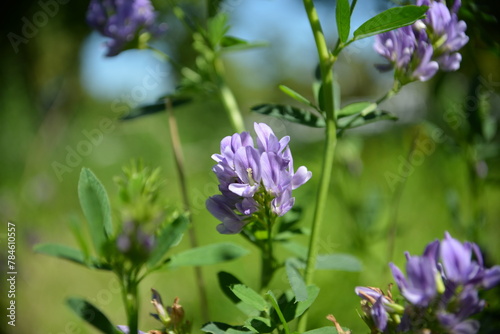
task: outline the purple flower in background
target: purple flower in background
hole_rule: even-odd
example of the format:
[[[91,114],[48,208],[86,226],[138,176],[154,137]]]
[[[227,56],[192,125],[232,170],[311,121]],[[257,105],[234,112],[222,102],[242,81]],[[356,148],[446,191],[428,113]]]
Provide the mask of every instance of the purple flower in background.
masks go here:
[[[375,43],[374,47],[376,51],[390,61],[390,65],[379,65],[378,68],[382,70],[387,70],[394,66],[396,72],[396,76],[404,83],[410,82],[415,80],[424,81],[429,80],[437,71],[439,67],[437,62],[432,60],[433,50],[432,46],[429,44],[423,31],[415,33],[411,26],[408,26],[398,29],[377,35],[375,39]]]
[[[223,223],[216,227],[221,234],[238,234],[249,221],[253,214],[262,212],[266,215],[282,216],[291,209],[294,203],[292,191],[308,181],[312,174],[303,165],[295,171],[293,165],[293,161],[288,144],[290,139],[287,135],[279,141],[270,127],[263,123],[255,123],[254,128],[257,135],[257,148],[254,147],[254,141],[248,132],[238,133],[226,137],[221,141],[220,154],[215,154],[211,156],[217,163],[212,169],[218,178],[221,195],[216,195],[209,198],[206,203],[207,209],[218,219]]]
[[[442,0],[433,1],[429,0],[417,0],[417,5],[425,5],[430,7],[426,14],[426,18],[422,20],[427,30],[427,32],[434,48],[435,57],[439,64],[440,68],[445,71],[455,71],[460,67],[461,55],[457,52],[467,43],[469,39],[465,32],[467,27],[465,21],[459,21],[457,14],[461,4],[461,0],[455,0],[451,10],[446,6],[446,2]]]
[[[87,13],[87,23],[93,28],[97,30],[104,36],[111,38],[106,44],[108,48],[107,56],[109,57],[118,55],[126,46],[130,42],[135,39],[138,33],[148,32],[155,36],[166,30],[164,25],[155,25],[156,14],[149,0],[91,0]]]
[[[417,21],[413,25],[404,27],[377,35],[375,39],[374,50],[388,60],[390,64],[376,66],[381,70],[388,70],[395,67],[395,78],[403,84],[414,81],[426,81],[433,77],[439,69],[446,71],[455,71],[460,67],[461,55],[457,52],[468,42],[468,38],[465,34],[466,26],[465,21],[458,21],[457,12],[461,5],[460,1],[456,0],[451,10],[447,7],[445,2],[440,0],[417,0],[417,5],[424,5],[429,7],[425,19]]]
[[[382,295],[378,289],[371,288],[357,289],[356,293],[371,303],[370,314],[370,320],[377,325],[378,330],[386,331],[385,327],[390,326],[389,332],[400,330],[414,332],[419,332],[430,329],[432,333],[475,334],[479,329],[479,322],[469,318],[482,311],[485,305],[485,301],[480,299],[478,292],[482,289],[488,289],[500,284],[500,265],[485,269],[481,252],[476,244],[468,242],[461,243],[446,232],[445,237],[441,242],[437,240],[428,244],[422,256],[411,256],[406,252],[406,277],[398,267],[390,263],[391,270],[400,292],[406,301],[403,318],[397,327],[390,321],[385,320],[387,314],[383,314],[381,306],[390,315],[390,304],[387,297]]]

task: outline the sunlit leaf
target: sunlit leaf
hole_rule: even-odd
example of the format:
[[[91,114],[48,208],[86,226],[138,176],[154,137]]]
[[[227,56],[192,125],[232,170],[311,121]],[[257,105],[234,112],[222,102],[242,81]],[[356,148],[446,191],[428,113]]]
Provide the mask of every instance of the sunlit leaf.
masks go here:
[[[243,302],[259,311],[263,312],[268,310],[268,305],[264,298],[258,293],[252,289],[243,284],[236,284],[230,287],[231,291]]]
[[[317,108],[313,103],[303,96],[294,90],[284,85],[280,85],[279,87],[281,91],[282,91],[289,96],[299,102],[314,108],[317,109]]]
[[[396,7],[388,9],[365,22],[356,30],[354,32],[354,39],[357,40],[392,30],[409,25],[420,19],[424,18],[425,14],[428,9],[428,6],[422,6],[408,5],[406,6]]]
[[[350,28],[350,20],[351,12],[349,2],[348,0],[337,0],[336,9],[336,19],[339,38],[342,43],[346,42],[349,36]]]
[[[343,108],[339,110],[337,114],[337,118],[341,118],[353,115],[359,113],[363,115],[365,115],[373,111],[377,108],[377,104],[372,102],[357,102],[344,106]]]

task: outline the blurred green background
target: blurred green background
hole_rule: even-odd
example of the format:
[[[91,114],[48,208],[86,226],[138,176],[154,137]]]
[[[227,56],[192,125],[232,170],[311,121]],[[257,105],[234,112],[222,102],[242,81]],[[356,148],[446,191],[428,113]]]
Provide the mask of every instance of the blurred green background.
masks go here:
[[[17,224],[17,327],[8,326],[4,311],[8,300],[3,288],[0,330],[7,333],[93,333],[93,329],[81,321],[63,303],[69,295],[83,296],[102,309],[117,325],[127,322],[113,275],[90,271],[76,265],[34,253],[31,248],[39,242],[54,242],[77,246],[68,223],[73,215],[83,219],[77,196],[77,183],[81,166],[89,167],[107,187],[112,203],[117,203],[117,188],[111,179],[133,158],[142,158],[150,167],[161,167],[165,182],[164,193],[171,207],[182,207],[165,114],[161,113],[125,122],[117,120],[123,113],[174,90],[180,75],[145,51],[128,51],[113,59],[104,59],[100,40],[84,23],[87,1],[59,3],[53,15],[44,7],[50,0],[12,3],[3,13],[0,89],[0,200],[2,283],[5,287],[6,222]],[[320,251],[352,253],[364,262],[362,273],[318,272],[316,280],[322,292],[311,310],[309,326],[328,326],[325,316],[331,312],[343,326],[352,328],[354,333],[367,332],[356,312],[360,303],[353,289],[357,285],[386,287],[391,280],[386,262],[404,263],[403,251],[419,254],[427,243],[449,231],[455,238],[474,240],[482,247],[489,265],[500,262],[500,172],[499,135],[493,131],[500,119],[500,90],[499,29],[492,1],[465,1],[461,14],[468,24],[469,43],[463,51],[462,68],[457,72],[438,75],[429,82],[411,84],[383,107],[401,117],[396,123],[381,123],[359,131],[348,131],[339,144]],[[304,208],[303,226],[310,226],[322,154],[322,131],[250,113],[250,106],[265,102],[294,103],[276,88],[284,83],[311,99],[316,57],[313,41],[300,0],[261,1],[235,0],[222,2],[233,26],[231,35],[270,44],[266,48],[229,54],[224,58],[229,82],[243,111],[247,127],[251,129],[254,121],[269,123],[279,137],[289,134],[296,166],[305,165],[313,172],[312,180],[295,192],[296,204]],[[218,192],[210,155],[218,151],[221,137],[234,133],[220,104],[215,97],[199,99],[176,110],[185,155],[195,231],[202,245],[217,241],[233,241],[251,249],[251,254],[232,263],[203,268],[208,285],[211,320],[237,324],[244,319],[221,292],[215,279],[219,270],[231,271],[250,285],[257,285],[260,267],[257,251],[241,237],[220,235],[214,230],[218,222],[204,208],[204,199]],[[344,103],[379,98],[391,87],[391,75],[377,73],[372,65],[383,60],[375,55],[370,40],[352,45],[336,66]],[[155,287],[167,302],[178,296],[196,330],[200,326],[198,303],[192,268],[154,274],[142,284],[142,329],[155,328],[155,321],[150,317],[149,288]],[[168,4],[157,1],[170,28],[158,46],[189,67],[194,61],[191,37],[169,11]],[[331,46],[335,43],[334,1],[316,2]],[[387,7],[389,1],[359,1],[354,26]],[[144,89],[144,75],[152,69],[160,73],[161,85],[152,90]],[[205,9],[202,1],[184,1],[184,10],[202,19]],[[281,270],[271,285],[277,290],[283,289],[287,280]],[[96,135],[96,144],[84,147],[90,133]],[[78,158],[67,156],[72,151],[85,150]],[[101,121],[111,119],[111,125],[104,130]],[[25,27],[27,20],[34,25],[34,32]],[[179,248],[188,248],[186,237]],[[291,255],[281,248],[280,257]],[[47,21],[40,16],[40,11],[46,12]]]

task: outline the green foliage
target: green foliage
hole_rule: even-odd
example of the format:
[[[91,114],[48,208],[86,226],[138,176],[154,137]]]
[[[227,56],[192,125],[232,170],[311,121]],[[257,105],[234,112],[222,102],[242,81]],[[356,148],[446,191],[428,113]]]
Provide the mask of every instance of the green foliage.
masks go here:
[[[309,111],[300,108],[287,105],[273,104],[263,104],[252,107],[251,110],[258,113],[283,119],[296,123],[312,127],[320,127],[320,128],[325,126],[325,122],[323,118],[315,115]]]
[[[307,287],[299,271],[300,264],[297,264],[298,261],[290,257],[285,263],[285,267],[287,275],[288,281],[291,287],[297,301],[302,301],[306,300],[308,296]]]
[[[39,244],[34,247],[35,252],[67,260],[91,268],[107,270],[110,270],[110,268],[107,264],[101,263],[94,257],[86,257],[85,254],[78,250],[63,245],[55,244]]]
[[[189,226],[189,221],[186,215],[180,215],[174,222],[165,225],[159,232],[157,240],[156,245],[152,251],[148,261],[148,265],[151,269],[155,267],[161,262],[165,255],[170,249],[173,246],[179,242],[183,234]]]
[[[428,7],[422,6],[406,5],[408,6],[397,7],[388,9],[365,22],[356,30],[354,32],[354,40],[357,40],[376,35],[385,32],[409,25],[424,17]]]
[[[339,110],[336,114],[337,118],[341,118],[354,115],[359,113],[363,116],[365,116],[370,113],[374,111],[377,107],[377,103],[367,102],[357,102],[348,105]]]
[[[104,250],[104,246],[113,232],[110,204],[106,191],[101,183],[93,173],[88,168],[83,168],[81,172],[78,187],[78,192],[81,206],[88,223],[90,232],[96,253],[100,256],[105,256]]]
[[[132,120],[137,118],[154,114],[166,111],[167,105],[167,99],[169,99],[171,108],[177,109],[178,107],[183,106],[192,102],[194,98],[180,95],[169,95],[159,99],[156,103],[145,105],[135,109],[129,114],[122,117],[121,120]]]
[[[362,264],[358,258],[352,255],[348,254],[341,254],[338,253],[334,254],[321,254],[317,256],[316,268],[319,270],[335,270],[353,272],[358,272],[362,271]]]
[[[320,111],[318,107],[316,105],[300,94],[292,89],[284,85],[280,85],[279,87],[282,92],[283,90],[283,92],[297,101],[311,107],[316,109],[316,110]]]
[[[303,334],[339,334],[339,332],[335,327],[331,326],[325,326],[327,327],[323,327],[307,331]],[[346,327],[342,327],[342,330],[346,333],[350,333],[350,330],[347,328]]]
[[[170,267],[189,266],[197,266],[210,265],[234,260],[249,253],[245,248],[244,248],[235,244],[227,242],[223,243],[216,243],[195,248],[175,254],[170,260],[169,265]]]
[[[268,304],[262,296],[258,293],[252,289],[248,287],[243,284],[236,284],[231,286],[230,285],[230,289],[233,293],[239,300],[248,305],[254,308],[255,310],[263,312],[268,312],[269,308]]]
[[[68,305],[77,315],[103,333],[108,334],[120,334],[121,332],[117,330],[107,317],[96,307],[90,303],[80,298],[75,297],[69,298],[66,301]]]
[[[348,0],[338,0],[336,7],[336,16],[337,28],[339,36],[340,43],[346,43],[348,39],[350,30],[350,23],[351,11]]]

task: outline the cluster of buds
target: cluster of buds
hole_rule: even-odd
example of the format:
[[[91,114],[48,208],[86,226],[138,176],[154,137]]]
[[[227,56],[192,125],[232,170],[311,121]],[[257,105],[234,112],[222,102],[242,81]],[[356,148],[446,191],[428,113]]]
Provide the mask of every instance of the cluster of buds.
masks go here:
[[[430,333],[471,334],[477,333],[479,329],[479,321],[469,318],[483,310],[486,301],[480,299],[478,294],[480,290],[490,289],[500,283],[500,266],[485,268],[480,250],[476,244],[467,242],[462,243],[445,233],[444,240],[431,242],[426,248],[422,256],[412,256],[407,252],[406,277],[396,265],[390,264],[392,273],[400,292],[404,299],[402,303],[395,303],[390,294],[385,294],[375,288],[357,287],[355,291],[363,300],[363,317],[374,333],[397,333],[401,332]]]
[[[111,38],[107,43],[108,51],[106,55],[107,57],[115,56],[125,49],[127,45],[135,39],[139,33],[148,33],[155,36],[160,34],[166,30],[165,24],[155,25],[156,14],[150,0],[91,0],[87,13],[87,22],[90,26],[98,31],[104,36]]]
[[[469,38],[465,33],[466,25],[464,21],[459,21],[457,14],[461,4],[461,0],[456,0],[451,8],[447,7],[445,0],[417,0],[416,5],[424,5],[429,7],[425,19],[416,21],[413,25],[404,27],[377,35],[374,47],[377,53],[389,60],[390,64],[376,66],[381,70],[386,70],[395,67],[395,78],[402,84],[418,80],[425,81],[433,77],[439,69],[446,71],[454,71],[459,68],[462,57],[458,51],[468,42]]]
[[[279,140],[268,125],[261,123],[255,123],[254,128],[257,135],[257,148],[255,148],[253,140],[248,132],[236,133],[223,139],[220,146],[221,153],[212,155],[213,159],[218,163],[212,168],[219,181],[219,189],[222,194],[210,197],[206,203],[207,209],[218,219],[223,223],[216,227],[221,234],[235,234],[241,232],[244,226],[252,221],[273,217],[282,216],[291,209],[294,204],[292,191],[311,179],[312,173],[303,166],[294,171],[292,155],[288,145],[290,137],[286,136]]]

